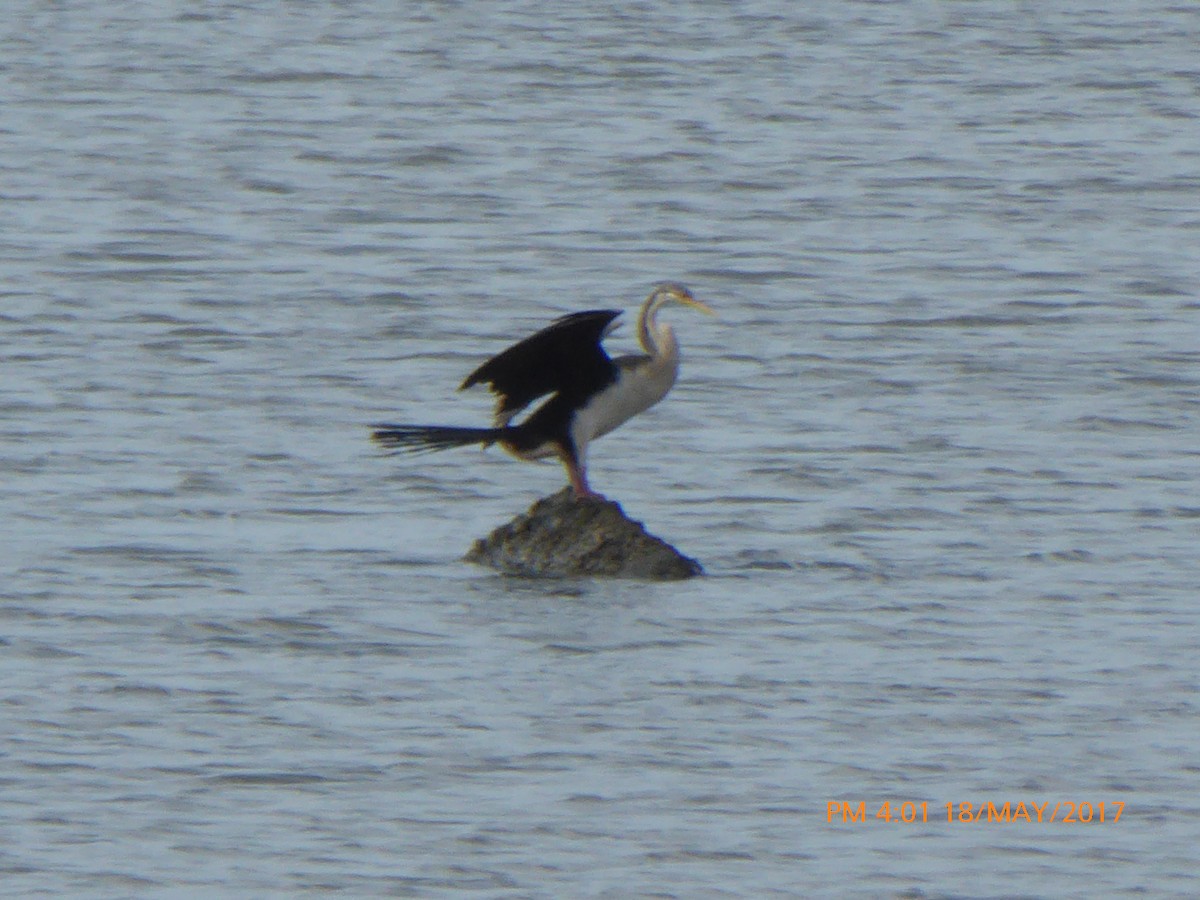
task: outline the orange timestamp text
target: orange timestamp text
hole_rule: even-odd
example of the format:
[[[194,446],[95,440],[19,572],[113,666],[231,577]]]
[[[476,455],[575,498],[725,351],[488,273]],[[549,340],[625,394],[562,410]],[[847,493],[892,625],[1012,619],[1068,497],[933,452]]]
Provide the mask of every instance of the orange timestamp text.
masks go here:
[[[1082,801],[1032,802],[1023,801],[950,802],[932,805],[927,801],[884,801],[877,807],[864,801],[829,800],[827,804],[826,821],[830,824],[865,824],[871,821],[910,824],[943,821],[950,823],[979,823],[1006,824],[1017,823],[1040,824],[1056,823],[1067,824],[1115,824],[1120,821],[1125,805],[1123,801],[1099,802]],[[935,814],[930,817],[931,807]]]

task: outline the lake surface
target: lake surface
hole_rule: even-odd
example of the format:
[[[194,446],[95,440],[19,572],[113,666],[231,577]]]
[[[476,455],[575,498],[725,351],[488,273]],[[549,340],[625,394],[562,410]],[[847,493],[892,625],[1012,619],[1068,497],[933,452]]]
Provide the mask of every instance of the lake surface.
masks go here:
[[[1200,18],[1191,4],[837,2],[586,6],[546,3],[103,4],[24,4],[0,25],[0,372],[0,685],[0,893],[10,896],[897,896],[1189,896],[1195,894],[1200,540]],[[491,416],[488,396],[453,389],[483,359],[567,310],[635,306],[663,278],[686,282],[721,318],[671,312],[685,362],[672,396],[591,449],[592,484],[708,569],[688,583],[510,580],[459,562],[470,541],[562,485],[562,469],[471,450],[406,460],[380,456],[366,438],[375,420],[481,425]],[[962,821],[987,803],[1044,805],[1046,821]],[[609,348],[633,349],[630,315]]]

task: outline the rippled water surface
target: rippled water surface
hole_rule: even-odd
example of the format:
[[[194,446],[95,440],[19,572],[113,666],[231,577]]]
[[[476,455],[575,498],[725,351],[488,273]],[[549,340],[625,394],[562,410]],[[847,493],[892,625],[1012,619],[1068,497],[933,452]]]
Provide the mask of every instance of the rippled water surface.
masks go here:
[[[0,26],[0,358],[0,622],[0,891],[9,895],[776,896],[1189,896],[1195,890],[1196,804],[1200,372],[1200,19],[1189,3],[834,3],[652,4],[246,3],[24,4]],[[458,561],[471,540],[561,485],[562,471],[472,450],[403,461],[379,456],[365,439],[370,421],[485,422],[489,400],[453,387],[486,356],[566,310],[636,305],[658,279],[685,281],[721,318],[672,313],[686,359],[669,400],[592,448],[592,483],[709,569],[688,584],[510,581]],[[959,822],[958,803],[1107,804],[1104,824]],[[882,802],[927,804],[928,822],[876,820]],[[866,822],[826,821],[829,801],[865,802]],[[628,353],[635,337],[628,322],[609,345]]]

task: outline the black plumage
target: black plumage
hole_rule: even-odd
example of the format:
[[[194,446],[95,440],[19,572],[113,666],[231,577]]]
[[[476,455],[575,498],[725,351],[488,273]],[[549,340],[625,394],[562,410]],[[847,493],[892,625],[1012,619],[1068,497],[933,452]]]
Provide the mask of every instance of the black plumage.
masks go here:
[[[487,361],[465,378],[459,389],[464,390],[476,384],[487,384],[497,398],[496,415],[497,425],[505,424],[534,400],[552,392],[581,403],[616,380],[616,366],[600,343],[621,310],[595,310],[568,314]]]

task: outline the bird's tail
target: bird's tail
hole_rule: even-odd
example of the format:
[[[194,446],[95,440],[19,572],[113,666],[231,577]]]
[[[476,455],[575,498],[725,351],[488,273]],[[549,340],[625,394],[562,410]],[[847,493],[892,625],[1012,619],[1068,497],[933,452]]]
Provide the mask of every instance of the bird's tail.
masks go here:
[[[420,453],[473,445],[487,446],[499,439],[504,432],[503,428],[479,428],[448,426],[431,426],[378,424],[373,426],[372,439],[382,446],[397,452]]]

